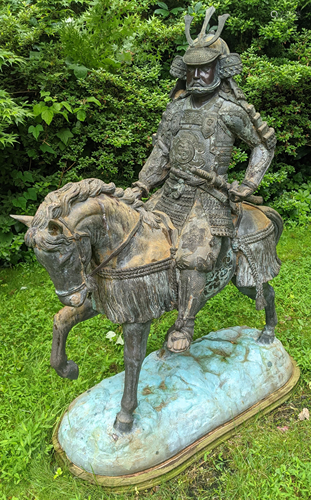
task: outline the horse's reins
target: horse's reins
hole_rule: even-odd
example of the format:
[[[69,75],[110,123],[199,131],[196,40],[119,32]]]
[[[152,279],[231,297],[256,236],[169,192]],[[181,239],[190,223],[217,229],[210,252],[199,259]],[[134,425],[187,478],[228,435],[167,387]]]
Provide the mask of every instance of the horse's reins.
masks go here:
[[[138,230],[142,222],[142,215],[141,213],[138,221],[124,242],[118,247],[100,264],[91,272],[89,276],[91,277],[98,273],[101,269],[105,267],[110,261],[112,259],[120,253],[130,242]]]
[[[86,276],[86,280],[93,277],[96,274],[102,269],[128,245],[137,232],[141,225],[143,217],[140,213],[139,219],[125,240],[103,261],[88,275]],[[58,296],[64,297],[72,294],[77,292],[81,290],[85,287],[88,287],[84,280],[81,285],[69,291],[63,292],[56,292]],[[59,217],[58,220],[64,225],[71,235],[71,239],[75,240],[77,243],[78,238],[75,233],[69,225],[63,218]],[[78,246],[79,256],[83,269],[83,264],[82,257],[79,244]]]

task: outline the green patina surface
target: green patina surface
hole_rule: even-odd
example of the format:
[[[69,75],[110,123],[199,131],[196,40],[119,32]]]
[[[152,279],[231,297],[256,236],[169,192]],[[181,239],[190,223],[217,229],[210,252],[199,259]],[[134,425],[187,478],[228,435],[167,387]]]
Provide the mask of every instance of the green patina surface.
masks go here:
[[[116,476],[130,474],[145,470],[165,461],[219,426],[235,417],[285,384],[292,374],[293,369],[291,361],[280,341],[276,340],[270,346],[257,344],[256,340],[261,332],[245,327],[234,327],[211,333],[193,343],[190,350],[180,354],[173,354],[162,349],[149,355],[145,360],[141,372],[138,393],[139,404],[134,414],[134,427],[130,434],[121,434],[115,431],[113,425],[123,392],[124,372],[104,380],[78,397],[64,416],[58,432],[59,443],[74,464],[93,474]]]

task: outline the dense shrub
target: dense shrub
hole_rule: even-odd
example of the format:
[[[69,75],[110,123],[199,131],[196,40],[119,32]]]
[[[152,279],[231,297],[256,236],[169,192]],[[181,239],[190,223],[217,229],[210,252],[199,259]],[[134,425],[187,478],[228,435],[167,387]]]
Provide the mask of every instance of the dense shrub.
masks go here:
[[[113,0],[37,1],[5,0],[0,8],[0,61],[2,73],[0,97],[0,195],[2,207],[0,218],[0,260],[13,264],[30,255],[22,244],[24,228],[8,217],[9,212],[33,214],[42,198],[50,191],[68,182],[91,176],[113,181],[122,186],[129,185],[136,177],[151,149],[151,138],[168,101],[168,93],[174,82],[169,75],[170,62],[176,53],[182,54],[186,47],[183,17],[186,12],[194,14],[193,35],[200,29],[208,2],[194,2],[175,0],[159,3],[155,0]],[[227,12],[231,14],[223,34],[231,49],[242,54],[244,70],[237,80],[247,97],[277,131],[278,143],[275,159],[259,190],[266,202],[277,208],[289,223],[306,224],[311,218],[310,137],[310,82],[311,32],[308,28],[311,8],[297,0],[226,0],[213,3],[218,15]],[[246,168],[249,151],[244,144],[237,144],[230,171],[231,178],[241,179]],[[216,14],[212,19],[212,24],[218,23]]]

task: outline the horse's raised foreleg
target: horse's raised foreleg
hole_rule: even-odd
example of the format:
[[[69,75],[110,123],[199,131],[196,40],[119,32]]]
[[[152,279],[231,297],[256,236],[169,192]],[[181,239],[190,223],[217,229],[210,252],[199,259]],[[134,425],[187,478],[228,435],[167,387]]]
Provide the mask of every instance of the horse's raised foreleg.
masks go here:
[[[77,324],[93,317],[99,313],[92,308],[91,300],[86,299],[83,305],[77,308],[66,306],[59,311],[54,317],[53,336],[50,364],[55,370],[59,376],[73,380],[78,378],[79,370],[78,365],[72,361],[67,359],[66,350],[66,342],[69,331]]]
[[[124,352],[125,374],[124,390],[121,405],[121,411],[117,414],[114,426],[116,429],[122,432],[128,432],[131,430],[133,423],[133,416],[132,414],[138,405],[137,398],[137,390],[140,372],[143,361],[145,357],[147,343],[151,322],[143,323],[123,324],[124,343]]]
[[[265,344],[270,344],[274,341],[275,337],[274,331],[278,321],[275,306],[275,293],[273,288],[269,283],[264,283],[263,286],[264,295],[267,305],[265,308],[266,324],[257,340],[258,343]],[[235,279],[231,280],[241,293],[245,295],[254,300],[256,299],[256,291],[255,287],[237,287]]]

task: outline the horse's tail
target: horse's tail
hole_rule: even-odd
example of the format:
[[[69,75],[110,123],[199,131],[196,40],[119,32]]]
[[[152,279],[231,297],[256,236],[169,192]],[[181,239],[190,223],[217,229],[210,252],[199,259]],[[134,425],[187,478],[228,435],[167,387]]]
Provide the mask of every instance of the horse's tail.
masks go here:
[[[278,212],[272,208],[267,206],[259,206],[256,208],[258,208],[271,220],[274,225],[275,235],[275,244],[277,245],[283,231],[284,224],[282,218]]]

